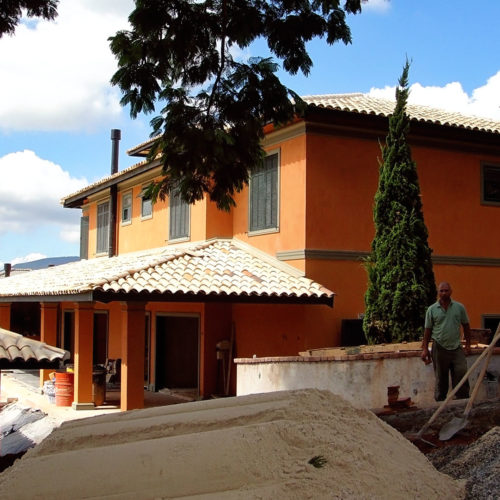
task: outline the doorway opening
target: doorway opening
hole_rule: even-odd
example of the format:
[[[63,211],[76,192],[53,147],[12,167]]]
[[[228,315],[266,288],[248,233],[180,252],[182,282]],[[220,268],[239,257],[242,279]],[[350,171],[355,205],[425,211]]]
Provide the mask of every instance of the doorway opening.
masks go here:
[[[74,317],[74,311],[70,310],[65,310],[63,313],[63,320],[62,325],[60,342],[59,346],[64,349],[70,352],[70,357],[68,361],[70,363],[74,363],[74,350],[75,340]]]
[[[158,315],[156,319],[156,348],[155,391],[166,390],[180,394],[184,394],[188,397],[197,397],[199,393],[199,355],[200,347],[199,316],[175,315]]]
[[[93,365],[101,365],[105,367],[108,355],[108,315],[106,311],[94,312],[93,337]]]

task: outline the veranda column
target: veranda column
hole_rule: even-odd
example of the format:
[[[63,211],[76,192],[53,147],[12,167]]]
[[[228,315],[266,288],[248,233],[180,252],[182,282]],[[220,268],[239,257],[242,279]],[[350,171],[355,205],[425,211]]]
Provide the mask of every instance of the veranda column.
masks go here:
[[[145,303],[141,302],[132,302],[130,303],[122,303],[122,321],[121,344],[121,354],[122,358],[121,367],[121,410],[128,410],[142,408],[144,407],[144,357],[145,335]]]
[[[93,324],[94,308],[92,303],[75,303],[75,324],[74,369],[74,400],[72,404],[73,409],[77,410],[94,408],[92,392],[93,350]]]
[[[0,303],[0,328],[7,329],[5,330],[10,330],[11,324],[11,303]]]
[[[40,306],[41,317],[40,334],[40,340],[51,346],[57,346],[58,320],[58,303],[41,303]],[[48,379],[50,373],[55,370],[41,369],[40,372],[40,387],[43,387],[44,381]]]

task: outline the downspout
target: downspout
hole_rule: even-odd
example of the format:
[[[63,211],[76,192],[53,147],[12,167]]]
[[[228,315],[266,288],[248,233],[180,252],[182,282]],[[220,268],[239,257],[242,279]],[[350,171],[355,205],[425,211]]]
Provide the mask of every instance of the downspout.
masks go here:
[[[113,184],[110,188],[110,208],[109,231],[109,245],[108,256],[112,257],[116,255],[116,232],[117,210],[117,185]],[[112,149],[111,160],[111,175],[117,174],[118,170],[119,144],[121,137],[121,131],[118,129],[112,129],[111,132]]]

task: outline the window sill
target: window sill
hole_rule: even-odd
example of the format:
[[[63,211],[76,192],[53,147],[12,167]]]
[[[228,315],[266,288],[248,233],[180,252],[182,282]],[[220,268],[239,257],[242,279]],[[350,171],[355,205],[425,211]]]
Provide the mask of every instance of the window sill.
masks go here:
[[[279,226],[275,228],[268,228],[266,229],[249,231],[248,234],[249,238],[251,236],[256,236],[280,232]]]
[[[123,221],[121,222],[121,226],[127,226],[132,224],[132,221],[130,220],[126,220],[128,221]]]
[[[141,221],[148,220],[152,219],[153,218],[152,213],[151,215],[141,216]]]
[[[167,243],[168,244],[173,244],[190,241],[190,236],[186,236],[186,237],[173,238],[168,240]]]

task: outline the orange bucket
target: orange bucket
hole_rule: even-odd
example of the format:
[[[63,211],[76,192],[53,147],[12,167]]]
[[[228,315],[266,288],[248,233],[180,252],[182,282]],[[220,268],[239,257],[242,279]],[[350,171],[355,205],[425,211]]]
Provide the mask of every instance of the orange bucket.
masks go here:
[[[55,398],[56,406],[71,406],[73,402],[74,398],[74,373],[66,372],[56,372],[55,391]]]

